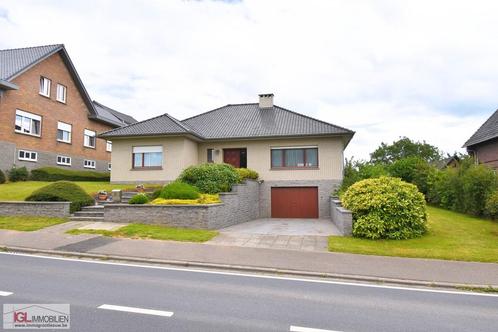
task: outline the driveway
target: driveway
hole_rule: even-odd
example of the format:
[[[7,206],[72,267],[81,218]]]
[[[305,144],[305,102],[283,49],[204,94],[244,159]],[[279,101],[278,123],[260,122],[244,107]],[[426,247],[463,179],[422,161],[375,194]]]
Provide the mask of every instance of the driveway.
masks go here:
[[[315,251],[327,251],[328,240],[328,236],[333,235],[341,235],[334,224],[328,219],[281,219],[273,218],[271,219],[259,219],[229,227],[220,230],[220,235],[208,242],[211,244],[233,246],[253,247],[264,248]]]

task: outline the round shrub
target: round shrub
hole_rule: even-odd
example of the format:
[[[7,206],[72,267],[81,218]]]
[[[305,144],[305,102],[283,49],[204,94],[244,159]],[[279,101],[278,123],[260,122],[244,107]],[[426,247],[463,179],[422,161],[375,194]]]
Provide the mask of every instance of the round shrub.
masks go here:
[[[128,204],[145,204],[149,202],[149,197],[146,195],[148,194],[140,193],[131,198],[128,202]]]
[[[353,212],[353,236],[372,239],[406,239],[422,236],[426,231],[426,208],[424,195],[418,191],[416,186],[405,182],[398,178],[386,177],[380,177],[380,178],[368,179],[360,181],[352,185],[345,193],[342,197],[343,206]]]
[[[6,178],[4,173],[1,169],[0,172],[0,184],[2,184],[6,182]]]
[[[19,168],[14,166],[11,169],[8,173],[9,180],[10,182],[27,181],[29,176],[29,172],[26,167],[19,167]]]
[[[28,201],[66,201],[71,202],[70,207],[70,212],[72,213],[80,210],[84,206],[94,205],[95,203],[94,199],[89,195],[79,186],[71,182],[63,181],[58,181],[38,189],[25,199]]]
[[[163,188],[159,196],[164,199],[196,199],[200,197],[199,190],[195,187],[186,183],[176,181],[165,186]]]
[[[200,165],[187,167],[181,174],[178,179],[182,182],[187,183],[196,187],[203,193],[216,194],[214,193],[226,192],[230,191],[232,186],[233,185],[239,182],[239,175],[233,166],[226,164],[205,163]]]
[[[485,208],[485,214],[493,219],[494,219],[498,218],[498,191],[496,191],[488,197],[486,201]]]
[[[259,178],[259,174],[255,171],[251,169],[245,168],[237,168],[235,169],[239,176],[239,182],[241,182],[247,179],[257,180]]]

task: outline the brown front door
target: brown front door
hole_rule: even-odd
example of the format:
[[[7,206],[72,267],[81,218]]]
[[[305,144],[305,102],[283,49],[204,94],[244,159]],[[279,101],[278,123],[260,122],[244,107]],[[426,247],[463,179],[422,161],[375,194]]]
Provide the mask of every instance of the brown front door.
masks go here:
[[[318,218],[318,187],[273,187],[271,190],[271,218]]]
[[[243,149],[238,148],[236,149],[224,149],[223,152],[223,162],[231,165],[237,168],[243,167],[243,168],[247,167],[247,163],[246,158],[247,153],[245,148]]]

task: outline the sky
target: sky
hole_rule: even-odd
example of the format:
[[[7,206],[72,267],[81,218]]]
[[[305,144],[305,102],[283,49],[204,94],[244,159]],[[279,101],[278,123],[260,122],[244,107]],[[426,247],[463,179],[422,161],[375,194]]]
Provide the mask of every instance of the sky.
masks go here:
[[[356,131],[355,135],[346,151],[346,156],[364,160],[382,142],[389,143],[403,136],[433,144],[448,153],[463,152],[462,145],[498,107],[498,1],[421,0],[389,1],[282,0],[240,1],[98,0],[49,1],[43,0],[0,0],[0,49],[64,43],[92,99],[142,120],[165,113],[183,119],[227,104],[257,102],[259,93],[275,93],[275,104]]]

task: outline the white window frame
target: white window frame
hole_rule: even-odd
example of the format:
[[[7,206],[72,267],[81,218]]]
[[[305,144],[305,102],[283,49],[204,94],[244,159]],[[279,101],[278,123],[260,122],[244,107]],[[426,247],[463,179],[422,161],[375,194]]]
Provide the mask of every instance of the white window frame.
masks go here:
[[[94,160],[84,160],[84,168],[86,168],[95,169],[96,167],[96,161]]]
[[[37,162],[37,159],[38,153],[34,151],[22,150],[18,150],[18,160],[22,161]],[[25,157],[28,153],[29,157]],[[31,157],[34,155],[34,158]],[[23,156],[20,155],[23,154]]]
[[[57,101],[65,104],[66,102],[67,92],[67,88],[66,86],[59,83],[57,83],[56,98]]]
[[[38,115],[20,110],[16,108],[16,116],[14,126],[15,132],[17,133],[34,136],[39,137],[41,137],[42,127],[42,117]],[[33,122],[38,120],[39,124],[39,132],[38,134],[32,133],[34,127]],[[17,118],[18,116],[22,118],[21,125],[20,124],[21,129],[19,130],[15,128],[17,124]],[[29,119],[29,129],[25,127],[25,119]],[[24,130],[29,130],[29,132],[25,132]]]
[[[107,140],[106,143],[106,151],[108,152],[112,152],[112,141]]]
[[[107,167],[108,171],[111,171],[112,165],[111,163],[108,163],[108,169]]]
[[[133,169],[159,168],[163,166],[164,161],[164,157],[163,146],[134,146],[132,149],[132,165]],[[144,165],[145,159],[145,154],[147,154],[148,153],[160,153],[161,155],[161,159],[159,165],[147,166]],[[138,154],[142,155],[141,156],[141,161],[139,166],[135,162],[135,156]]]
[[[91,130],[85,129],[84,132],[84,144],[83,142],[84,147],[91,148],[96,148],[96,132]],[[94,144],[93,146],[89,144],[90,140],[90,137],[94,137]],[[87,143],[88,141],[88,145]]]
[[[50,97],[51,84],[51,80],[43,76],[40,76],[40,83],[39,90],[39,94],[46,97]]]
[[[57,164],[60,165],[67,166],[71,166],[71,157],[64,156],[60,155],[58,155],[56,161]]]
[[[57,141],[65,143],[71,143],[72,139],[72,126],[73,125],[58,121],[57,132]],[[59,139],[58,134],[59,130],[63,131],[64,132],[68,132],[69,134],[69,140]]]

